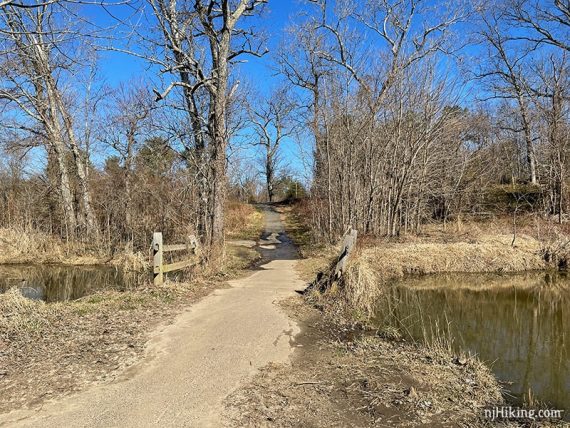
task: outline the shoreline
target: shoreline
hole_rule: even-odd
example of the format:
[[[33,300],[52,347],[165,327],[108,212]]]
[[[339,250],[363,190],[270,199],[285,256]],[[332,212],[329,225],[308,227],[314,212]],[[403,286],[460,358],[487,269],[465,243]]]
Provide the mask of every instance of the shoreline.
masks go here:
[[[137,287],[125,291],[101,290],[75,300],[49,303],[27,299],[16,291],[0,293],[0,414],[20,409],[37,408],[48,400],[57,399],[83,390],[91,386],[113,381],[140,360],[144,354],[147,342],[156,328],[169,323],[185,309],[217,289],[224,289],[228,280],[238,279],[253,272],[262,259],[261,253],[254,248],[228,248],[223,264],[214,269],[194,271],[184,282],[166,281],[162,286],[154,286],[149,279],[138,283]],[[257,240],[262,226],[258,212],[251,210],[253,214],[242,221],[248,228],[248,238]],[[56,265],[73,267],[72,263],[63,265],[58,261]],[[83,264],[76,267],[92,267],[92,264]],[[35,257],[34,265],[43,266]],[[108,263],[106,267],[114,267]]]
[[[404,237],[397,242],[389,241],[363,242],[350,259],[344,277],[339,281],[331,280],[328,271],[331,261],[339,251],[335,247],[322,249],[316,248],[303,235],[303,222],[296,218],[294,210],[286,207],[282,211],[291,234],[302,248],[302,253],[305,257],[298,269],[307,281],[312,281],[320,270],[328,283],[324,293],[311,292],[304,303],[319,311],[328,328],[337,328],[349,331],[371,331],[369,322],[374,302],[381,298],[384,290],[403,279],[413,281],[433,275],[520,275],[559,272],[559,260],[565,260],[567,255],[549,253],[550,249],[556,247],[557,243],[519,233],[515,245],[511,244],[513,237],[503,233],[491,235],[477,231],[461,236],[436,236],[408,238]],[[486,405],[508,405],[504,398],[499,382],[487,364],[474,359],[473,364],[492,377],[495,386],[490,388],[491,393],[500,394],[500,399]],[[381,337],[373,340],[391,343],[401,341],[401,335],[392,336],[386,332],[380,332]],[[482,419],[480,411],[468,426],[497,426]],[[563,426],[567,422],[555,421],[541,421],[541,426]],[[452,362],[464,360],[464,356],[450,356],[451,349],[446,349],[447,359]],[[430,349],[429,345],[416,343],[418,356]],[[520,426],[525,424],[512,422],[503,426]],[[564,240],[564,235],[556,239]],[[352,343],[344,340],[345,345]]]
[[[432,348],[381,332],[380,336],[366,329],[366,312],[353,310],[365,308],[362,294],[351,300],[347,293],[363,291],[358,287],[372,285],[385,271],[370,274],[370,263],[378,251],[394,270],[393,259],[385,254],[387,250],[395,254],[405,254],[405,249],[419,244],[402,242],[374,248],[361,248],[349,264],[346,282],[336,284],[323,295],[311,295],[307,301],[298,297],[289,299],[280,304],[289,317],[299,323],[302,331],[291,341],[294,348],[290,364],[266,366],[248,383],[229,396],[226,401],[229,420],[239,426],[246,424],[281,426],[317,423],[364,426],[380,423],[397,425],[430,423],[440,426],[456,426],[461,423],[476,427],[495,426],[482,419],[482,409],[487,406],[504,404],[501,386],[487,365],[442,347]],[[32,326],[43,339],[45,347],[36,347],[33,338],[23,341],[24,347],[13,356],[32,355],[37,372],[29,373],[12,364],[5,372],[0,371],[0,379],[21,385],[31,377],[35,398],[26,402],[18,401],[13,393],[3,394],[2,412],[27,406],[35,409],[45,401],[79,391],[95,383],[109,382],[119,377],[144,354],[149,332],[170,321],[182,308],[197,302],[229,278],[204,279],[195,284],[167,284],[163,287],[149,286],[130,293],[97,293],[67,304],[54,304],[65,309],[51,314],[43,321],[52,322],[47,339],[43,336],[41,323]],[[328,248],[298,261],[296,270],[311,279],[311,270],[325,266],[329,255],[336,254],[336,249]],[[395,272],[409,271],[404,277],[418,278],[424,275],[447,273],[442,271],[425,273],[416,268],[422,259],[407,265],[401,258]],[[50,360],[67,361],[67,357],[78,363],[66,373],[50,374]],[[74,352],[50,349],[49,339],[60,346],[68,339],[78,337]],[[538,252],[523,250],[522,264],[546,263]],[[113,325],[114,330],[124,330],[125,336],[112,341],[114,331],[100,330],[102,325]],[[244,263],[240,274],[251,274],[257,262]],[[376,284],[380,291],[391,282],[388,276]],[[507,249],[505,255],[520,256],[519,249]],[[0,336],[0,352],[4,351],[8,342]],[[468,405],[457,400],[458,395],[468,397]],[[488,267],[494,269],[503,261],[498,259]],[[54,357],[47,362],[39,357],[46,354]],[[363,271],[368,274],[366,282],[362,280]],[[437,243],[442,248],[449,248],[448,244]],[[367,293],[366,299],[379,295]],[[52,305],[37,303],[47,309]],[[22,371],[17,380],[11,377]],[[403,277],[395,274],[391,279]]]
[[[350,329],[338,324],[297,296],[282,303],[282,308],[302,327],[293,344],[295,350],[289,365],[268,365],[246,385],[240,388],[226,399],[227,414],[233,426],[275,426],[279,427],[302,426],[412,426],[424,424],[453,427],[463,424],[470,426],[487,426],[482,418],[483,408],[501,402],[500,386],[488,368],[474,359],[464,359],[443,349],[431,349],[404,341],[395,341],[371,335],[361,330]],[[456,399],[462,396],[465,400]]]
[[[491,421],[485,418],[485,410],[497,406],[518,406],[506,398],[506,389],[493,372],[490,365],[470,355],[452,350],[448,343],[438,342],[431,345],[417,341],[409,341],[398,334],[369,327],[361,323],[347,324],[327,307],[315,305],[314,301],[298,297],[285,300],[281,305],[287,313],[301,328],[292,345],[295,349],[289,365],[268,365],[253,379],[226,399],[227,414],[232,426],[272,426],[279,427],[302,426],[421,426],[426,425],[447,427],[466,426],[478,428],[499,426],[508,427],[563,427],[568,423],[564,420],[544,420],[529,425],[529,421]],[[539,409],[544,405],[534,403]]]

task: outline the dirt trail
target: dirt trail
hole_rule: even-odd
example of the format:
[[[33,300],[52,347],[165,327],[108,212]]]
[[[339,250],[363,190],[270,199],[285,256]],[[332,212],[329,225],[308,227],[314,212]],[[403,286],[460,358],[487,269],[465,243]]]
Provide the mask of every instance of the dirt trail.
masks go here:
[[[174,323],[154,333],[143,361],[130,369],[120,381],[96,387],[62,400],[48,403],[39,410],[23,410],[0,415],[0,426],[42,427],[123,427],[168,426],[176,427],[219,426],[223,424],[222,417],[224,398],[254,374],[256,370],[270,362],[286,362],[292,350],[290,342],[299,329],[274,303],[303,287],[294,270],[296,250],[283,234],[283,228],[277,213],[268,207],[265,211],[266,225],[266,236],[262,243],[263,250],[270,261],[249,277],[229,282],[230,288],[217,290],[181,314]]]

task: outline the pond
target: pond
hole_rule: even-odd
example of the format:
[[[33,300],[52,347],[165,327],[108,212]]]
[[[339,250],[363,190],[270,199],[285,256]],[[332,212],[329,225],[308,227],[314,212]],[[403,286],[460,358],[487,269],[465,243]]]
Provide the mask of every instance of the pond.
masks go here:
[[[136,278],[131,274],[124,274],[121,270],[107,266],[74,266],[52,265],[0,265],[0,294],[15,286],[25,297],[48,302],[53,302],[74,300],[99,291],[110,289],[123,291],[136,285]]]
[[[402,280],[390,287],[387,296],[379,302],[375,318],[376,325],[380,328],[396,328],[403,334],[415,340],[429,342],[442,337],[448,340],[456,352],[461,351],[475,355],[489,364],[495,374],[512,396],[511,402],[518,404],[527,399],[529,392],[534,399],[546,403],[553,408],[565,410],[565,419],[570,415],[570,363],[569,359],[570,323],[570,276],[554,273],[528,273],[512,275],[484,275],[462,274],[432,275]]]

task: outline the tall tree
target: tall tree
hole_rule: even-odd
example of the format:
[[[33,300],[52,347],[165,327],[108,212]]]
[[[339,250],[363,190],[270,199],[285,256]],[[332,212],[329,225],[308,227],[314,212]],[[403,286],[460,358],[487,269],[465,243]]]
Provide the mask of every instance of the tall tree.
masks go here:
[[[477,73],[477,79],[487,79],[492,98],[514,101],[517,108],[519,119],[518,126],[509,126],[509,130],[517,134],[522,133],[525,143],[528,172],[528,178],[531,184],[538,184],[537,171],[537,162],[534,145],[531,115],[531,104],[529,99],[528,80],[525,71],[527,67],[525,62],[532,50],[529,46],[518,49],[512,46],[512,40],[502,25],[502,16],[493,11],[482,16],[482,28],[480,32],[483,43],[488,47],[487,59],[482,66],[483,70]]]
[[[536,87],[532,88],[536,106],[542,120],[541,137],[544,142],[544,152],[545,174],[548,178],[547,187],[550,198],[548,205],[552,214],[557,214],[559,223],[561,223],[568,204],[567,197],[568,165],[570,158],[570,80],[567,56],[557,57],[551,54],[547,59],[543,59],[534,67],[537,77]]]
[[[89,188],[86,170],[88,163],[76,137],[69,103],[64,92],[65,78],[73,75],[73,69],[77,64],[77,43],[81,43],[81,35],[68,22],[61,9],[55,4],[38,4],[33,8],[23,8],[13,5],[8,5],[0,9],[0,31],[5,41],[1,54],[0,76],[0,98],[19,113],[11,116],[4,126],[31,134],[48,146],[48,150],[53,153],[57,167],[58,185],[68,235],[75,235],[77,224],[81,225],[88,235],[95,235],[98,231]],[[77,215],[73,200],[72,183],[72,171],[79,188],[80,215]],[[71,151],[74,167],[70,172],[67,160]]]
[[[250,119],[255,131],[255,140],[253,144],[262,148],[263,152],[263,162],[267,193],[269,202],[273,202],[275,194],[275,179],[281,156],[281,146],[284,140],[293,134],[295,128],[292,119],[292,114],[295,108],[295,106],[287,92],[287,88],[281,88],[272,93],[267,101],[261,101],[260,105],[254,106],[250,106],[249,111]]]
[[[233,67],[243,55],[262,55],[261,40],[253,27],[247,28],[239,25],[243,19],[254,15],[267,0],[199,0],[187,3],[179,3],[175,0],[149,0],[163,37],[162,48],[165,54],[165,70],[172,74],[175,78],[163,92],[157,92],[157,99],[163,99],[175,88],[181,88],[192,131],[192,146],[190,150],[194,166],[199,172],[199,190],[203,208],[200,216],[199,231],[205,244],[210,247],[220,247],[224,237],[224,206],[227,182],[226,169],[226,151],[228,146],[227,107],[237,86],[237,81],[230,89],[230,80]]]
[[[152,94],[141,83],[128,87],[121,85],[111,98],[112,105],[106,119],[109,125],[101,136],[102,141],[109,146],[118,154],[120,167],[122,171],[122,177],[124,194],[121,199],[124,203],[124,227],[123,232],[126,239],[133,240],[133,194],[132,183],[136,156],[143,143],[143,139],[150,134],[151,122],[151,115],[155,106],[152,99]]]

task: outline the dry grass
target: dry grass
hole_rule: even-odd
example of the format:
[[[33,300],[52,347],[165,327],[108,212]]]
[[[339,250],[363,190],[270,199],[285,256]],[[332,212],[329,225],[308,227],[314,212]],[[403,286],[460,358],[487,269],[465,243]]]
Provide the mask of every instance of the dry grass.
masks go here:
[[[382,295],[385,286],[389,281],[409,275],[417,275],[443,273],[519,272],[544,269],[548,266],[544,259],[543,250],[543,243],[529,236],[518,236],[515,246],[511,246],[512,237],[507,235],[483,235],[465,242],[422,242],[417,240],[413,242],[387,243],[362,249],[355,254],[349,263],[340,285],[330,290],[327,296],[332,296],[336,306],[346,306],[348,313],[360,319],[371,315],[375,304]]]
[[[114,266],[126,272],[141,272],[150,269],[150,258],[147,254],[146,256],[141,252],[136,252],[128,251],[130,252],[125,251],[125,252],[120,253],[113,258],[110,263]]]
[[[411,234],[402,235],[400,240],[407,242],[417,241],[444,242],[456,242],[467,241],[471,239],[477,239],[485,235],[508,235],[512,240],[514,231],[512,217],[504,215],[483,220],[472,219],[444,224],[440,222],[423,225],[419,235]],[[516,217],[516,236],[526,235],[542,242],[558,239],[562,236],[570,236],[570,223],[559,224],[551,219],[535,214],[527,214]]]
[[[102,291],[74,301],[47,304],[27,299],[14,289],[0,295],[0,412],[41,404],[45,399],[52,399],[83,389],[88,384],[114,379],[126,368],[138,360],[142,354],[149,334],[158,323],[169,322],[184,307],[194,302],[216,288],[223,287],[225,281],[242,275],[261,256],[254,249],[229,247],[222,262],[208,269],[201,265],[196,269],[181,273],[177,281],[167,280],[161,287],[150,284],[150,275],[135,287],[124,292]],[[39,256],[49,252],[54,241],[46,237],[32,238],[17,250],[11,251],[12,260],[41,262],[47,259]],[[143,253],[133,254],[126,251],[110,262],[127,270],[140,271],[148,266],[147,258]],[[246,229],[241,233],[248,238],[259,237],[263,216],[252,207],[241,207],[240,212],[247,216]],[[1,236],[13,242],[17,236],[13,230]],[[69,260],[61,251],[62,257],[51,262]],[[24,257],[29,250],[31,255]]]
[[[140,272],[150,268],[150,255],[145,252],[133,252],[132,246],[128,243],[112,256],[107,253],[95,242],[65,242],[56,237],[36,231],[27,230],[17,227],[0,229],[0,243],[3,251],[0,255],[0,264],[45,264],[50,263],[72,265],[91,265],[110,264],[126,271]],[[226,216],[227,239],[258,239],[263,229],[263,215],[254,205],[233,202],[228,204],[228,210]]]
[[[321,317],[319,312],[292,298],[283,304],[286,311],[304,326],[300,335],[295,340],[299,346],[290,365],[268,365],[248,384],[234,392],[227,400],[228,412],[234,426],[269,426],[284,427],[313,426],[397,426],[480,427],[485,425],[480,418],[483,407],[502,402],[499,385],[488,368],[471,358],[458,361],[457,356],[443,348],[429,349],[401,341],[389,341],[368,335],[362,336]]]
[[[57,311],[52,307],[42,302],[31,300],[23,297],[17,289],[12,289],[0,295],[0,340],[7,340],[16,337],[25,337],[27,338],[38,337],[45,328],[49,327],[51,318]]]
[[[21,228],[2,228],[0,231],[0,241],[2,244],[2,251],[0,255],[0,263],[58,262],[62,260],[64,255],[61,243],[56,239],[47,235],[38,232],[28,231]]]
[[[364,249],[357,260],[377,272],[383,279],[390,279],[410,274],[425,274],[445,272],[512,272],[545,269],[545,262],[543,256],[541,242],[529,236],[520,236],[517,240],[515,246],[510,246],[512,237],[505,235],[485,235],[476,239],[472,239],[466,242],[440,243],[423,242],[384,245],[384,246]]]
[[[264,217],[261,211],[253,205],[235,202],[232,202],[227,205],[225,218],[226,236],[227,239],[253,239],[257,240],[263,230],[264,221]]]
[[[335,313],[361,320],[366,318],[372,313],[375,303],[382,295],[387,282],[409,275],[417,275],[441,273],[479,273],[522,272],[557,267],[566,261],[570,252],[570,224],[559,225],[534,215],[521,216],[517,220],[516,236],[514,240],[512,219],[507,217],[496,218],[487,222],[474,221],[461,223],[424,225],[421,235],[409,234],[394,239],[376,238],[365,236],[359,237],[358,247],[348,264],[340,284],[331,277],[332,260],[338,255],[338,247],[318,244],[308,225],[306,207],[298,205],[280,207],[285,219],[287,231],[301,250],[301,255],[306,258],[299,263],[302,278],[312,282],[318,272],[324,273],[316,289],[327,289],[325,297],[316,293],[311,296],[318,305],[328,306]]]
[[[90,265],[105,264],[112,261],[110,257],[98,242],[91,241],[87,242],[73,241],[66,242],[54,236],[37,231],[15,227],[0,229],[0,241],[3,250],[0,256],[0,264],[44,264],[53,263],[71,265]],[[130,257],[131,261],[127,265],[132,267],[133,258],[144,259],[143,255],[135,254],[130,249],[115,256],[117,260],[114,264],[118,265]]]

